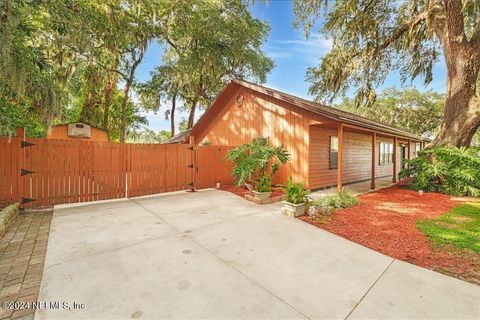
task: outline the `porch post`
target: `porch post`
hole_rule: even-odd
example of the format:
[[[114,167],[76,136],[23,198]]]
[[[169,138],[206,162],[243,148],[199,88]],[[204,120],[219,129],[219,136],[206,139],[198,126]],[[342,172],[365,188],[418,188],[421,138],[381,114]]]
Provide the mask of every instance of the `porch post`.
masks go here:
[[[376,144],[376,134],[375,130],[372,134],[372,145],[371,164],[371,189],[375,189],[376,187],[376,183],[375,179],[376,175],[376,155],[377,151]]]
[[[410,160],[411,160],[411,141],[409,138],[407,141],[408,145],[407,148],[408,146],[408,150],[407,159]]]
[[[394,136],[393,151],[393,159],[392,157],[393,165],[393,175],[392,182],[395,183],[397,182],[397,145],[398,141],[397,140],[397,136]]]
[[[338,164],[337,169],[337,188],[340,192],[341,191],[343,182],[342,180],[343,176],[343,124],[338,125],[338,156],[337,160]]]

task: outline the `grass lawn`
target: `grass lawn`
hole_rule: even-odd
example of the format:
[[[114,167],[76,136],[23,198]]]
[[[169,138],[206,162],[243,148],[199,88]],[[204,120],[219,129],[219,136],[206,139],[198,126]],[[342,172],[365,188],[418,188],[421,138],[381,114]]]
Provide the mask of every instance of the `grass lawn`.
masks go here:
[[[446,213],[434,219],[424,220],[417,221],[418,228],[435,244],[444,245],[452,245],[459,248],[466,249],[479,253],[480,253],[480,203],[467,203],[452,209]]]

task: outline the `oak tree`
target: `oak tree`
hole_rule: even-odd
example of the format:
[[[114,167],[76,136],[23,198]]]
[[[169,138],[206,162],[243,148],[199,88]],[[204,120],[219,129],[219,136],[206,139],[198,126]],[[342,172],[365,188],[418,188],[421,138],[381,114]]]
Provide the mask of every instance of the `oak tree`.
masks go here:
[[[295,0],[294,7],[298,22],[302,23],[308,34],[318,17],[323,14],[325,18],[322,32],[333,39],[333,47],[329,53],[322,58],[319,66],[308,69],[307,78],[312,84],[310,91],[320,100],[335,97],[339,94],[344,94],[349,87],[356,87],[356,105],[371,105],[376,97],[374,88],[383,82],[388,74],[393,71],[401,73],[403,82],[422,76],[426,85],[433,80],[433,67],[442,54],[445,61],[447,72],[445,98],[444,119],[439,131],[431,146],[469,146],[474,135],[480,125],[480,98],[476,89],[480,66],[480,0],[337,0],[333,1],[321,0]]]

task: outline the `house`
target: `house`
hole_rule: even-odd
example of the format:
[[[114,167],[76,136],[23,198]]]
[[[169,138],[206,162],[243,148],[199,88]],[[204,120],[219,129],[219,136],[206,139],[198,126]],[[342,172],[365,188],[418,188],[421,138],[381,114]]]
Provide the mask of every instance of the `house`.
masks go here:
[[[84,123],[78,122],[76,123],[71,123],[55,125],[48,130],[45,139],[60,139],[64,140],[79,139],[94,141],[99,142],[109,142],[109,136],[107,131],[103,129],[95,127],[91,125]]]
[[[297,181],[303,182],[309,190],[341,185],[357,182],[371,180],[372,188],[375,188],[375,179],[389,177],[396,183],[398,173],[404,164],[404,160],[414,157],[419,149],[423,148],[426,140],[406,131],[364,118],[360,116],[304,99],[276,90],[244,81],[232,80],[221,92],[191,131],[188,136],[184,135],[178,142],[189,142],[195,145],[236,146],[250,142],[255,139],[266,139],[272,145],[283,145],[291,155],[291,161],[282,167],[275,176],[274,183],[283,183],[291,176]]]

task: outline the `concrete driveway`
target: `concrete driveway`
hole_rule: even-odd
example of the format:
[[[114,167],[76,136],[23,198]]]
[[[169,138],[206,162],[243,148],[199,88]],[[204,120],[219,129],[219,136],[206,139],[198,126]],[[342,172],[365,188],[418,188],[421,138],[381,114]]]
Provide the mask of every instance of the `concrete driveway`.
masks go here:
[[[98,318],[108,319],[151,318],[259,318],[290,319],[295,318],[362,319],[409,318],[480,319],[480,287],[393,259],[295,219],[279,215],[280,204],[258,206],[224,191],[207,190],[194,193],[181,192],[173,194],[125,200],[99,204],[55,207],[39,301],[60,302],[60,310],[48,309],[37,310],[35,319]]]

